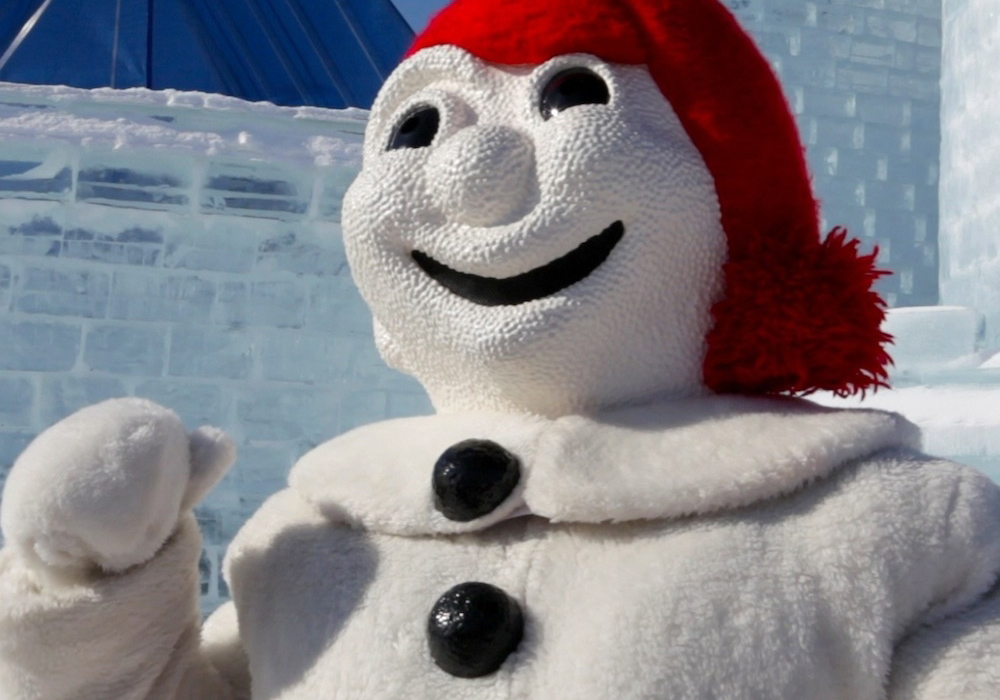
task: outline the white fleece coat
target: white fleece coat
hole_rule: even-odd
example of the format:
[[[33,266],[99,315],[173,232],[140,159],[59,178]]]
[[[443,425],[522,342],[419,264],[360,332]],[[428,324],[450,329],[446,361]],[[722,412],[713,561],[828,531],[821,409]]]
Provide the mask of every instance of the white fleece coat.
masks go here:
[[[228,568],[239,624],[229,605],[211,620],[201,652],[193,646],[193,576],[197,538],[188,520],[152,561],[119,575],[60,581],[9,549],[0,554],[0,693],[3,700],[243,698],[263,699],[590,699],[995,700],[1000,686],[1000,598],[994,588],[1000,568],[1000,489],[975,471],[918,453],[916,428],[892,413],[820,409],[804,401],[707,397],[609,413],[598,419],[575,416],[552,420],[500,414],[442,415],[371,424],[323,445],[304,457],[292,471],[290,488],[271,498],[244,528],[229,551]],[[430,661],[425,631],[430,608],[444,591],[467,580],[494,583],[518,601],[525,615],[525,639],[494,675],[471,680],[449,676]],[[430,485],[431,466],[445,448],[469,437],[493,439],[522,460],[522,481],[510,498],[490,514],[468,523],[450,522],[434,509]]]

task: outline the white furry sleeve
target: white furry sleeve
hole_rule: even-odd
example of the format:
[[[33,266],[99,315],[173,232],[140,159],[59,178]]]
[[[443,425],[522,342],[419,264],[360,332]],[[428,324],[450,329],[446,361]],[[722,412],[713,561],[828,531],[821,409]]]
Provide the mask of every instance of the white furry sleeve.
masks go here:
[[[897,651],[889,700],[995,700],[1000,694],[1000,586],[982,601],[960,615],[919,631],[910,637]]]
[[[936,514],[944,516],[937,530],[925,532],[926,556],[918,568],[924,571],[925,581],[914,581],[912,588],[923,588],[930,581],[936,591],[934,602],[895,650],[887,700],[996,700],[1000,695],[1000,499],[1000,489],[983,475],[959,467],[955,472],[961,476],[953,481],[953,489],[940,488],[942,508],[926,508],[927,522],[934,523]]]
[[[55,573],[55,569],[29,563],[11,548],[0,550],[0,699],[11,700],[233,700],[233,695],[220,675],[202,655],[197,594],[200,539],[193,516],[187,515],[162,550],[147,562],[116,575]]]

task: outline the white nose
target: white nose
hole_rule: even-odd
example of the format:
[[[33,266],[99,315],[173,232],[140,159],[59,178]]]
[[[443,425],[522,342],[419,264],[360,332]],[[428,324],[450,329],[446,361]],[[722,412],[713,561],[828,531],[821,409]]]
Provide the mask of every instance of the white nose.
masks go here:
[[[428,161],[427,172],[430,189],[438,205],[450,220],[478,227],[496,226],[519,220],[537,204],[538,191],[533,144],[518,131],[502,126],[472,126],[459,131],[438,147]]]

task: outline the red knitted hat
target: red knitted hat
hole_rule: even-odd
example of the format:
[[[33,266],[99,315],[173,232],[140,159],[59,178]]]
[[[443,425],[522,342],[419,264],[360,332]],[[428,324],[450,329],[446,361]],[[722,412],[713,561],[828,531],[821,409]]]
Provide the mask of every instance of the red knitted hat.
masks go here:
[[[410,49],[410,54],[434,45],[453,44],[488,62],[511,65],[537,64],[566,53],[588,53],[612,63],[645,65],[684,126],[713,175],[728,243],[724,297],[713,306],[714,326],[709,333],[703,371],[705,384],[715,392],[804,394],[822,389],[845,395],[885,385],[888,356],[883,346],[891,339],[880,330],[885,304],[871,286],[884,273],[874,267],[875,254],[860,255],[857,242],[838,227],[821,241],[817,211],[796,126],[779,85],[768,64],[731,14],[714,0],[457,0],[436,16]]]

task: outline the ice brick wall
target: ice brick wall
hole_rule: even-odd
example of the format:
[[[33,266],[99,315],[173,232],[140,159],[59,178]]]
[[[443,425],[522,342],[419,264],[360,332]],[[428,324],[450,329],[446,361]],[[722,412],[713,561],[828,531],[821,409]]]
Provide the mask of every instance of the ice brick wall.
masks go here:
[[[987,340],[993,347],[1000,347],[1000,93],[1000,77],[996,71],[1000,61],[1000,4],[995,0],[944,0],[942,97],[941,210],[941,273],[942,299],[945,303],[971,306],[985,313]]]
[[[781,78],[804,139],[826,230],[835,225],[845,226],[869,248],[879,245],[882,265],[896,273],[878,284],[891,305],[935,304],[938,300],[938,180],[939,146],[941,0],[724,0],[759,43]],[[978,0],[984,7],[995,0]]]
[[[207,423],[222,426],[239,444],[238,465],[198,511],[208,544],[202,564],[205,608],[227,594],[217,572],[226,541],[265,497],[282,486],[292,461],[312,446],[358,424],[430,410],[423,391],[415,382],[383,366],[372,344],[369,315],[347,271],[339,228],[340,198],[359,166],[364,113],[279,108],[196,94],[94,91],[0,86],[0,482],[18,452],[38,431],[81,406],[113,396],[145,396],[176,409],[190,428]]]

